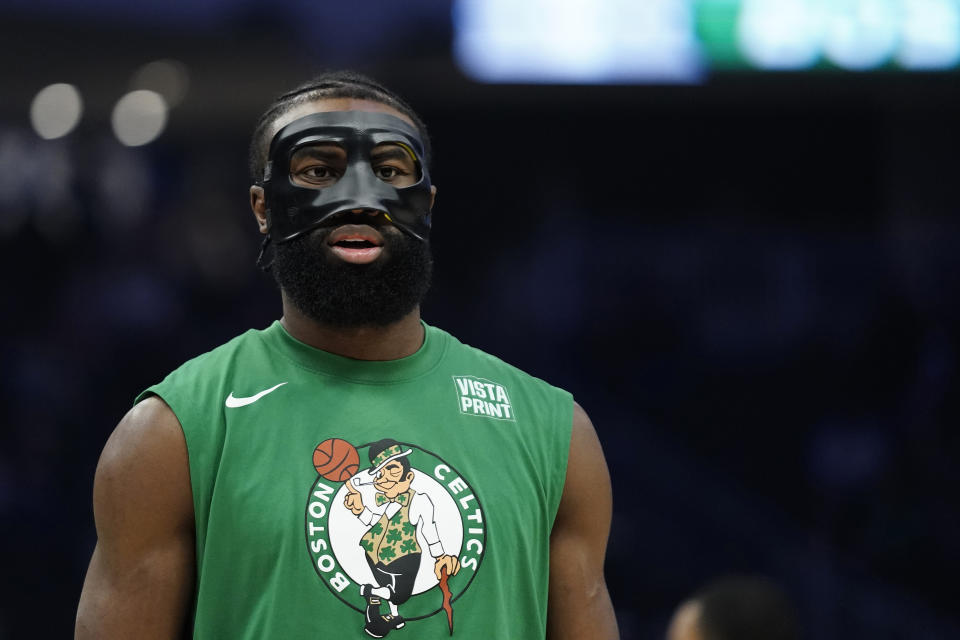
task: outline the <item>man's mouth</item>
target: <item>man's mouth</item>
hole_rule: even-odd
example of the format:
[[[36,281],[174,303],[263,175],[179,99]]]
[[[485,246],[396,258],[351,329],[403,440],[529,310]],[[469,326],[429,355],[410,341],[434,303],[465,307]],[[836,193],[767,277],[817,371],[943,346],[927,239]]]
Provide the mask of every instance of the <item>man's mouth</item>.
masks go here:
[[[357,264],[367,264],[376,260],[382,252],[384,243],[383,236],[373,226],[358,224],[346,224],[335,228],[327,237],[327,243],[333,253],[346,262]]]

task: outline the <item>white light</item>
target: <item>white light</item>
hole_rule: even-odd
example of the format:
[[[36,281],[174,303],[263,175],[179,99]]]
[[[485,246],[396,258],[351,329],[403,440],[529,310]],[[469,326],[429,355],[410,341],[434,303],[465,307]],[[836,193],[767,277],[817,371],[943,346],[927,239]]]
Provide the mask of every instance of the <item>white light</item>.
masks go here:
[[[808,68],[816,64],[820,55],[822,26],[821,15],[810,0],[744,0],[737,27],[739,47],[746,59],[759,68],[773,70],[791,70]]]
[[[700,55],[693,28],[693,8],[688,0],[524,0],[457,0],[454,5],[455,53],[458,64],[470,76],[485,82],[523,82],[598,83],[647,81],[692,82],[699,79],[701,71]]]
[[[189,76],[186,65],[176,60],[170,59],[162,59],[145,64],[134,75],[131,81],[130,89],[144,89],[154,91],[163,96],[168,106],[172,108],[180,104],[186,95],[189,87]]]
[[[827,13],[824,51],[828,59],[840,67],[852,70],[862,70],[874,68],[887,62],[893,56],[898,40],[898,16],[891,0],[832,0]]]
[[[148,90],[135,90],[124,95],[115,105],[111,118],[113,130],[119,141],[126,146],[139,146],[147,144],[156,139],[162,132],[166,124],[168,108],[164,98],[158,93]]]
[[[38,92],[31,103],[30,112],[30,118],[33,128],[39,136],[45,139],[55,139],[66,135],[76,127],[80,120],[82,113],[82,101],[79,93],[73,85],[62,83],[49,85]]]
[[[955,66],[960,62],[960,3],[956,0],[906,0],[901,47],[897,55],[897,61],[906,69],[943,69]]]

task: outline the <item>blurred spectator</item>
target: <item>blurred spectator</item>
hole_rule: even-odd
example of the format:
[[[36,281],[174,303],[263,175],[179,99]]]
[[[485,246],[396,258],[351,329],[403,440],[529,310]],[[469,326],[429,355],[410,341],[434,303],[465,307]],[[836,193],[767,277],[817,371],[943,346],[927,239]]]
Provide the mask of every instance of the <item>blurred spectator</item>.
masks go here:
[[[678,608],[671,622],[666,640],[800,640],[799,626],[793,606],[782,591],[771,581],[758,577],[726,577],[710,583]]]

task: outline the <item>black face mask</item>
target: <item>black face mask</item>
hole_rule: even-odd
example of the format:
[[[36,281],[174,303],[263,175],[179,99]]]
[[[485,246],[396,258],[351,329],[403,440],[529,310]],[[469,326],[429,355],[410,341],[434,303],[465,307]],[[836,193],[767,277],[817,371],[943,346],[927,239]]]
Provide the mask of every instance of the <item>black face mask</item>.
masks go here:
[[[342,111],[314,113],[300,118],[283,127],[274,137],[270,146],[263,184],[267,211],[268,236],[264,242],[285,243],[322,225],[333,216],[355,209],[383,211],[400,230],[420,241],[426,241],[430,230],[431,184],[425,160],[423,144],[417,129],[398,117],[380,112]],[[312,188],[295,184],[290,175],[291,156],[300,148],[321,143],[334,143],[346,151],[346,171],[333,185],[323,188]],[[370,152],[376,146],[389,143],[395,144],[410,150],[418,166],[419,180],[410,186],[397,187],[377,178],[370,164]]]

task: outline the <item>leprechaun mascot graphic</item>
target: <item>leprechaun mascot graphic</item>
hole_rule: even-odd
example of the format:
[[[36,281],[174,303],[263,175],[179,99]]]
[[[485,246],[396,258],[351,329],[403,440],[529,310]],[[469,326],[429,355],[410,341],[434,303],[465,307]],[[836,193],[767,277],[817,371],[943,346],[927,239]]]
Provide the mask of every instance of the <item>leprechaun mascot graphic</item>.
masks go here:
[[[360,591],[366,602],[364,631],[374,638],[383,638],[392,630],[402,628],[406,623],[398,608],[411,597],[423,553],[427,552],[434,560],[434,573],[439,581],[457,573],[461,567],[456,556],[445,553],[435,519],[435,507],[428,494],[415,492],[410,486],[416,475],[408,460],[411,450],[389,438],[371,444],[369,448],[370,467],[359,472],[346,482],[347,491],[343,505],[352,512],[367,529],[359,541],[373,576],[373,583],[361,585]],[[364,503],[360,488],[372,484],[375,491],[373,504]],[[418,541],[418,534],[428,547],[424,550]]]

